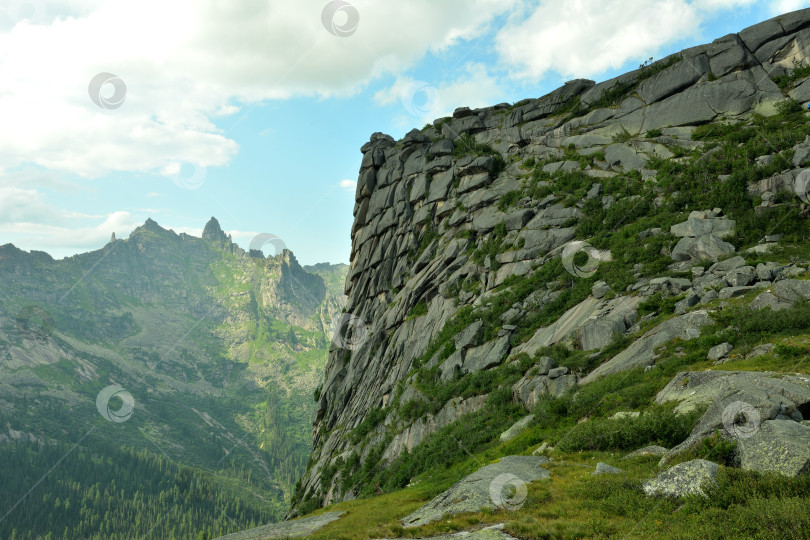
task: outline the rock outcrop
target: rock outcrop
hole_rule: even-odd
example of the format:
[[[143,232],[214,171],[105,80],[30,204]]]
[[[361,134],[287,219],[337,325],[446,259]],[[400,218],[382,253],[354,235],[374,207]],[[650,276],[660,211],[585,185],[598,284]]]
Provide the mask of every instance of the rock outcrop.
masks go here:
[[[657,182],[657,162],[693,152],[710,158],[712,150],[691,136],[697,127],[710,122],[748,122],[754,114],[772,115],[789,94],[804,104],[810,97],[802,80],[782,90],[773,80],[807,59],[810,10],[798,11],[668,57],[606,82],[575,80],[543,97],[478,109],[463,108],[397,140],[376,132],[361,149],[363,156],[356,189],[350,270],[346,278],[347,310],[366,338],[331,350],[314,424],[314,448],[310,466],[300,485],[299,499],[326,504],[342,499],[352,486],[344,486],[340,474],[322,478],[340,460],[356,454],[364,461],[374,445],[389,444],[382,451],[390,462],[421,437],[436,416],[428,412],[407,420],[398,414],[404,398],[420,401],[416,376],[425,384],[452,384],[461,378],[520,362],[528,356],[538,366],[547,347],[559,345],[598,352],[624,335],[637,339],[589,374],[549,369],[528,370],[511,388],[514,401],[531,408],[543,393],[559,394],[605,375],[655,364],[657,347],[675,339],[693,339],[710,320],[708,303],[770,288],[771,304],[782,307],[796,300],[782,283],[804,268],[774,265],[749,266],[736,252],[737,224],[717,208],[694,211],[670,229],[654,228],[638,233],[636,241],[667,258],[673,277],[643,276],[643,265],[624,260],[638,281],[624,290],[613,290],[605,281],[587,284],[590,293],[570,299],[576,279],[589,279],[600,265],[610,263],[614,256],[605,246],[591,247],[582,223],[595,208],[631,213],[637,204],[662,205],[666,195]],[[675,316],[651,328],[638,315],[639,304],[652,295],[682,295]],[[775,193],[799,176],[799,162],[793,170],[750,185],[751,194]],[[360,440],[352,436],[372,411],[385,410],[385,419]],[[642,182],[649,198],[616,190],[611,181],[624,185]],[[682,276],[703,259],[708,268],[692,268],[692,280]],[[572,193],[555,188],[563,181],[570,182]],[[723,182],[718,176],[705,178],[707,182]],[[763,206],[775,198],[762,196]]]
[[[528,490],[525,484],[550,476],[549,471],[540,466],[549,461],[545,458],[534,456],[507,456],[495,463],[483,467],[463,479],[422,507],[401,520],[404,527],[416,527],[438,520],[447,515],[477,511],[483,508],[517,508],[525,502]]]
[[[643,491],[649,496],[681,497],[689,495],[699,495],[706,496],[704,489],[707,485],[714,483],[719,466],[715,463],[701,459],[697,459],[676,465],[663,472],[643,485]]]

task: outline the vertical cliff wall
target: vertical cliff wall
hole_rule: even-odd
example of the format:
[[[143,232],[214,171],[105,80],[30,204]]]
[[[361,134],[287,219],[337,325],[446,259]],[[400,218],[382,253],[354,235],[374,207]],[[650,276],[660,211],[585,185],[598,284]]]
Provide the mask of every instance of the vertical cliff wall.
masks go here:
[[[314,428],[314,450],[293,510],[355,496],[362,478],[348,481],[345,463],[353,461],[353,470],[370,459],[387,463],[461,416],[484,406],[485,396],[469,391],[457,396],[425,396],[424,387],[457,381],[554,344],[596,351],[635,329],[639,301],[662,288],[687,290],[691,282],[643,280],[653,271],[604,245],[583,243],[625,218],[638,218],[666,204],[678,204],[678,186],[662,181],[664,167],[713,150],[694,133],[698,125],[748,122],[755,114],[772,115],[787,98],[803,104],[810,100],[810,81],[796,76],[810,53],[810,9],[777,18],[660,60],[609,81],[574,80],[544,97],[472,110],[463,107],[398,141],[378,132],[362,148],[363,158],[356,193],[350,270],[346,279],[347,316],[328,360]],[[652,260],[670,263],[722,256],[736,249],[731,244],[685,233],[681,252],[673,252],[678,237],[652,228],[638,237],[639,248],[648,250]],[[512,394],[526,404],[543,392],[560,393],[586,375],[547,365],[541,379],[525,378]],[[728,224],[718,212],[694,217],[721,229]],[[724,182],[724,175],[707,167],[705,184]],[[403,414],[404,403],[431,403],[415,407],[419,414]],[[606,273],[594,276],[598,264]]]

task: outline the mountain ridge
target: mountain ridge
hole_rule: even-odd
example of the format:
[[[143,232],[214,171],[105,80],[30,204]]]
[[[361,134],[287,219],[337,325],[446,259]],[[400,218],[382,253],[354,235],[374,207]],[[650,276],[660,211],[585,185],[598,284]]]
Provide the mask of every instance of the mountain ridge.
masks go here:
[[[113,239],[101,249],[57,260],[42,252],[25,252],[8,243],[0,248],[0,438],[7,444],[22,440],[52,448],[82,440],[81,451],[96,452],[111,460],[136,461],[156,483],[146,490],[157,498],[157,487],[172,479],[159,478],[159,470],[178,470],[192,478],[180,488],[197,485],[217,501],[229,490],[234,498],[224,506],[238,509],[238,519],[269,521],[281,517],[308,455],[313,396],[327,352],[330,325],[344,303],[340,287],[347,267],[340,265],[318,265],[320,275],[305,271],[288,249],[271,257],[244,251],[226,236],[214,217],[206,227],[206,239],[166,229],[150,218],[124,239]],[[0,526],[0,536],[9,536],[14,528],[33,531],[53,518],[80,535],[91,529],[75,515],[34,516],[31,510],[14,511]],[[250,525],[211,512],[196,524],[185,520],[182,534],[215,536]],[[110,420],[96,400],[110,384],[132,395],[133,410],[119,423]],[[88,507],[115,522],[109,532],[131,537],[148,533],[143,523],[119,522],[114,510],[90,502]],[[10,460],[30,459],[32,471],[41,466],[35,454],[0,444]],[[181,534],[170,521],[154,531],[161,538]],[[77,510],[81,507],[82,492],[60,490],[61,497],[70,497]],[[87,466],[80,455],[70,454],[68,471]],[[18,472],[6,470],[8,485],[20,485]],[[185,512],[183,496],[166,512]],[[153,499],[135,499],[148,504],[143,513],[156,512]],[[71,478],[68,484],[85,487],[83,478]]]

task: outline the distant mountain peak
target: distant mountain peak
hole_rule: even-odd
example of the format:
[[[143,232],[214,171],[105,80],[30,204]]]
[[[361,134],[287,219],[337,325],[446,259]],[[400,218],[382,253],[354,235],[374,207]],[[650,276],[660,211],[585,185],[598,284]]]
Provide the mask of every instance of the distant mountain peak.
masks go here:
[[[205,226],[201,237],[205,240],[221,242],[226,242],[230,239],[228,237],[221,228],[219,222],[215,217],[212,217]]]

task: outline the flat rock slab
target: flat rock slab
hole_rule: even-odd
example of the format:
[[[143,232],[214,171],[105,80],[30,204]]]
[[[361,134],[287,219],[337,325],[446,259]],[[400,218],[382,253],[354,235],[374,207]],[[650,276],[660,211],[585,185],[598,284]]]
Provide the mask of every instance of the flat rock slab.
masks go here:
[[[736,452],[739,459],[741,468],[763,472],[774,472],[792,477],[810,471],[810,427],[791,420],[770,420],[764,422],[751,437],[738,439]]]
[[[511,440],[521,433],[530,423],[533,419],[535,415],[531,414],[519,420],[508,429],[500,434],[500,440],[504,442]]]
[[[719,466],[715,463],[700,459],[696,459],[676,465],[663,472],[643,485],[644,492],[649,496],[682,497],[688,495],[700,495],[705,496],[703,489],[706,483],[714,483]]]
[[[662,446],[654,445],[644,447],[634,451],[626,455],[623,459],[629,459],[642,456],[660,456],[665,454],[668,450]]]
[[[810,380],[807,376],[768,372],[728,371],[717,370],[697,372],[681,372],[656,395],[656,403],[661,404],[673,401],[679,402],[675,409],[676,413],[687,413],[701,406],[708,406],[687,440],[670,450],[664,458],[664,462],[672,456],[697,444],[703,439],[718,431],[723,435],[732,439],[744,439],[749,437],[760,427],[761,423],[773,419],[799,421],[804,420],[804,413],[810,412]]]
[[[526,497],[526,484],[539,479],[551,477],[549,471],[540,466],[549,460],[541,456],[506,456],[496,463],[485,466],[456,483],[450,488],[419,509],[401,520],[404,527],[418,527],[439,519],[446,515],[453,515],[465,512],[476,512],[486,507],[494,509],[501,507],[508,509],[514,509],[520,506]]]
[[[517,540],[516,538],[502,531],[504,524],[498,524],[474,531],[464,531],[453,534],[427,537],[423,540],[452,540],[462,538],[469,540]],[[390,540],[388,539],[377,539],[380,540]]]
[[[654,360],[656,348],[676,338],[688,340],[699,336],[701,327],[711,322],[706,311],[699,310],[667,320],[644,334],[623,351],[599,366],[584,378],[579,381],[580,385],[588,384],[603,376],[651,364]]]
[[[308,536],[316,532],[328,524],[338,519],[345,512],[335,511],[314,516],[306,517],[300,519],[270,524],[248,530],[230,534],[219,538],[218,540],[254,540],[284,538],[298,538]]]

